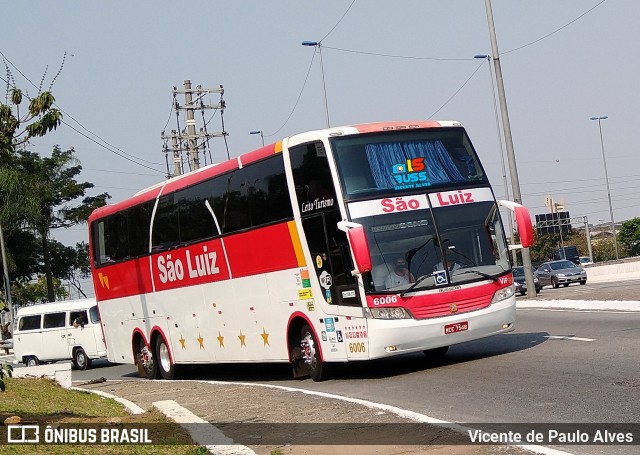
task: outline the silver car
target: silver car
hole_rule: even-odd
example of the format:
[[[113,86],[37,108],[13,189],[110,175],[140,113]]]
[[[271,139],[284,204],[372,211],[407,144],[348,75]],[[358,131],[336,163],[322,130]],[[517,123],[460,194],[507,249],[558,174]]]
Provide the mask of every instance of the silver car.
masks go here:
[[[579,283],[584,286],[587,281],[587,272],[581,267],[568,260],[557,260],[543,263],[536,271],[535,275],[538,279],[540,286],[543,287],[550,284],[553,288],[557,288],[561,285],[566,287],[571,283]]]

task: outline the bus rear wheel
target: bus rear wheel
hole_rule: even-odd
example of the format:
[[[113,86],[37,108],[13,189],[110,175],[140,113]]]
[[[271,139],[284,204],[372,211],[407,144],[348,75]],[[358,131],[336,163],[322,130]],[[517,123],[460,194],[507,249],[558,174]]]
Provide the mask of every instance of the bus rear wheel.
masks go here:
[[[327,378],[327,364],[323,362],[320,355],[318,342],[313,331],[309,325],[305,324],[301,330],[301,344],[302,356],[309,372],[309,375],[314,382],[319,382]]]
[[[176,379],[178,367],[173,363],[168,346],[165,340],[162,336],[157,336],[155,345],[156,363],[161,376],[166,380],[171,380]]]
[[[159,378],[159,373],[157,363],[153,352],[154,350],[151,346],[147,346],[145,342],[141,339],[139,343],[139,348],[137,358],[137,363],[141,366],[145,376],[148,379],[155,379]]]

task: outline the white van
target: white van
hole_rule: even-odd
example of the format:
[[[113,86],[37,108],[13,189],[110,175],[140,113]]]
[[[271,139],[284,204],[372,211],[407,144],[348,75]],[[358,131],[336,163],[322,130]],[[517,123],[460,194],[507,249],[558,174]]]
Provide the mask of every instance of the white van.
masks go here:
[[[71,359],[76,369],[85,370],[91,366],[92,359],[107,358],[107,353],[99,318],[99,313],[95,299],[83,299],[43,304],[20,308],[16,315],[17,324],[13,336],[14,351],[15,359],[29,366],[33,366],[45,362]]]

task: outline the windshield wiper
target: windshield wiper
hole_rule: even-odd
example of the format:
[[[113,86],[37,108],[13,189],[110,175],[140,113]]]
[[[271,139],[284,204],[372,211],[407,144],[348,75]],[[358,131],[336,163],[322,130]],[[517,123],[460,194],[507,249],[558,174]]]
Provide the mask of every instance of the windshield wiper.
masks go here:
[[[415,282],[409,287],[400,293],[399,296],[402,297],[411,291],[423,281],[427,278],[433,276],[433,273],[429,273],[421,276],[417,278]]]
[[[498,281],[498,277],[475,270],[471,270],[467,269],[465,270],[457,273],[453,273],[450,275],[454,276],[458,276],[459,275],[473,273],[485,278],[491,279],[493,282]]]

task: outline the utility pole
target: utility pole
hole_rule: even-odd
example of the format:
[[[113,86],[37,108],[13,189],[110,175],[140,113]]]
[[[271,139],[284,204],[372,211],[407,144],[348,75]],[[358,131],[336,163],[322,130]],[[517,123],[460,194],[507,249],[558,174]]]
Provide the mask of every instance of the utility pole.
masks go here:
[[[186,149],[188,153],[188,160],[190,171],[200,169],[200,150],[205,150],[208,145],[209,139],[215,137],[224,137],[228,135],[224,128],[223,120],[221,131],[209,133],[206,129],[206,122],[198,133],[196,129],[195,110],[201,110],[204,118],[204,111],[211,109],[219,110],[221,119],[223,119],[223,112],[226,106],[223,99],[224,89],[222,85],[215,89],[206,89],[199,86],[192,88],[191,80],[185,80],[183,91],[173,86],[174,106],[178,123],[178,130],[171,130],[171,135],[160,134],[165,144],[163,148],[168,167],[168,149],[167,142],[171,138],[174,170],[173,176],[181,175],[184,171],[182,164],[182,150]],[[220,94],[220,101],[216,104],[206,104],[201,100],[208,94]],[[185,129],[180,129],[180,111],[185,111]],[[184,95],[185,99],[183,106],[177,100],[177,95]]]
[[[500,106],[506,147],[514,201],[521,204],[522,199],[513,144],[502,75],[497,42],[491,6],[491,0],[485,0],[486,11],[487,15],[492,51],[492,56],[496,78]],[[531,263],[530,252],[528,248],[523,248],[521,252],[527,288],[528,297],[535,298],[536,296],[533,273]]]
[[[199,169],[200,165],[196,140],[196,127],[193,109],[193,104],[191,86],[191,80],[185,80],[184,83],[185,105],[188,143],[189,158],[189,162],[192,170],[196,170]]]

